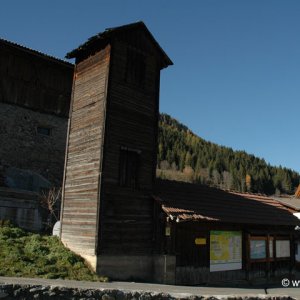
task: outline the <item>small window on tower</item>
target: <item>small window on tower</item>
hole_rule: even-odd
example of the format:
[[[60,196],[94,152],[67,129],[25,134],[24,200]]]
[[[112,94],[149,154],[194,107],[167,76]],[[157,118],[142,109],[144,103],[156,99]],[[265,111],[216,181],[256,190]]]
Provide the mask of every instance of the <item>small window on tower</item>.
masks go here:
[[[141,87],[143,86],[145,78],[145,55],[135,50],[128,48],[127,51],[127,55],[126,76],[126,81],[131,84]]]
[[[119,179],[120,185],[126,187],[130,187],[134,189],[138,189],[138,179],[139,167],[140,151],[123,147],[121,147],[120,156],[120,174]]]
[[[39,126],[38,128],[37,126],[37,132],[39,135],[50,136],[52,131],[52,129],[48,127],[43,127]]]

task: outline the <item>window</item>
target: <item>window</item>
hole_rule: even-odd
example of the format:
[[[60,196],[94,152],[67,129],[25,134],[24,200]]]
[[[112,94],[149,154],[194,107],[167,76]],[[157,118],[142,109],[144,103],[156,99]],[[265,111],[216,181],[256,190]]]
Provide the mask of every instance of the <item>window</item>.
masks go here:
[[[121,147],[120,156],[120,170],[119,181],[121,186],[130,187],[134,189],[138,188],[138,180],[140,152],[139,150],[130,149],[125,147]]]
[[[256,239],[254,238],[250,240],[250,258],[253,259],[265,259],[266,257],[266,240],[264,239]]]
[[[268,236],[250,236],[250,259],[255,261],[256,260],[261,260],[265,261],[268,259],[272,260],[277,259],[285,259],[290,257],[290,240],[284,238],[280,238],[276,239],[272,236],[266,237]],[[276,257],[274,256],[276,252]],[[266,251],[269,250],[269,252]]]
[[[133,84],[137,86],[142,87],[144,83],[145,77],[145,55],[135,50],[128,48],[127,51],[127,55],[126,76],[126,82]]]
[[[37,127],[37,132],[39,135],[50,136],[51,134],[51,130],[52,132],[51,128],[45,127]]]

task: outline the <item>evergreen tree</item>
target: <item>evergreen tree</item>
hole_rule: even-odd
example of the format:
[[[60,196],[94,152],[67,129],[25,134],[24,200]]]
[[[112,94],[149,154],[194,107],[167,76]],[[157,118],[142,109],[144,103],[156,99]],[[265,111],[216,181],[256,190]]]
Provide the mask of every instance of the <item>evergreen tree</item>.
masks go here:
[[[296,172],[286,168],[269,166],[264,160],[248,154],[244,151],[234,151],[230,148],[217,145],[206,141],[196,135],[185,126],[166,114],[161,114],[159,123],[158,146],[158,166],[166,167],[174,172],[183,172],[191,180],[207,184],[214,184],[226,189],[233,189],[239,191],[244,191],[269,194],[280,193],[293,193],[299,184],[300,179],[300,175]],[[158,176],[166,177],[166,171],[162,173],[158,172]]]

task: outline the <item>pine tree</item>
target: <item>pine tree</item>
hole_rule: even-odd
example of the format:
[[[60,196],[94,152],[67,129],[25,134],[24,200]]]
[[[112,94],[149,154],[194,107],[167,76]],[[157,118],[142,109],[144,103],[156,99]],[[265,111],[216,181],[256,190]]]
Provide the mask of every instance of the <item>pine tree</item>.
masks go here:
[[[159,123],[158,146],[158,167],[163,161],[167,161],[170,169],[175,172],[181,172],[189,165],[195,172],[194,179],[203,183],[210,184],[217,184],[221,187],[228,189],[234,189],[238,191],[247,191],[272,194],[276,191],[280,193],[293,193],[300,182],[300,176],[297,172],[281,167],[274,167],[267,164],[264,160],[248,154],[244,151],[234,151],[230,148],[220,146],[204,140],[197,136],[184,125],[169,116],[165,114],[161,114]],[[179,170],[176,171],[175,164]]]

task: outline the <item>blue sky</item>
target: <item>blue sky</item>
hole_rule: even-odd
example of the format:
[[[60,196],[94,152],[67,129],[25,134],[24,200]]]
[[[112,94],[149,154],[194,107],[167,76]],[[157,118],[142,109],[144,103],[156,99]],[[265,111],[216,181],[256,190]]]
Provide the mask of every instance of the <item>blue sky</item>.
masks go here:
[[[151,0],[144,1],[118,0],[89,0],[85,1],[73,0],[25,0],[2,0],[0,14],[0,37],[7,39],[60,58],[91,36],[107,28],[137,21],[142,19],[175,64],[162,72],[161,81],[160,111],[171,115],[189,127],[194,132],[204,139],[250,153],[263,158],[272,165],[280,165],[300,171],[299,151],[300,147],[299,128],[300,96],[300,0],[206,0],[184,1]]]

